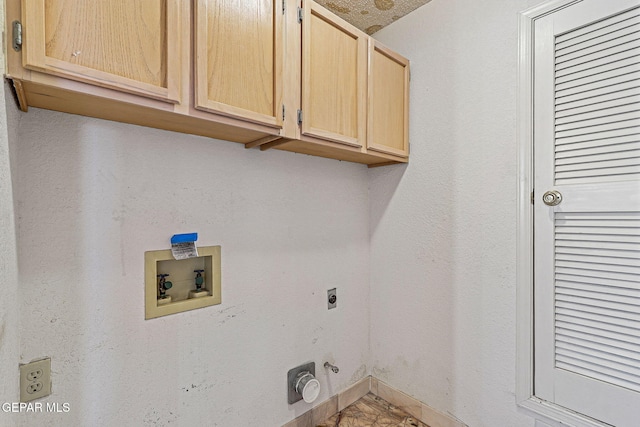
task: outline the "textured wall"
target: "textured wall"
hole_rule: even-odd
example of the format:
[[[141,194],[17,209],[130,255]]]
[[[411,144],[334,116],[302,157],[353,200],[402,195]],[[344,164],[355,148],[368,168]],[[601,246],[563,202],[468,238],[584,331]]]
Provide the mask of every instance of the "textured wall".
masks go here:
[[[18,302],[17,259],[13,205],[12,180],[10,166],[10,142],[14,140],[14,131],[18,121],[18,117],[14,101],[6,83],[0,89],[0,277],[2,281],[0,299],[0,403],[17,401],[19,392],[18,373],[19,338],[18,313]],[[0,425],[9,424],[11,417],[0,412]],[[0,74],[4,74],[4,53],[0,48]],[[0,0],[0,16],[4,16],[5,0]]]
[[[364,166],[282,152],[260,152],[232,143],[34,109],[22,117],[16,154],[18,170],[16,184],[23,360],[51,355],[54,393],[47,401],[71,404],[69,414],[23,415],[25,426],[46,421],[48,425],[206,425],[210,426],[281,425],[311,408],[305,402],[287,405],[286,371],[300,363],[315,361],[323,388],[318,403],[369,374],[369,273],[368,172]],[[172,233],[199,232],[199,245],[222,245],[222,305],[152,320],[144,321],[143,263],[145,251],[167,248]],[[326,289],[338,287],[339,305],[335,311],[326,309]],[[339,365],[341,373],[328,375],[321,366],[326,359]]]
[[[10,147],[15,141],[15,130],[19,120],[16,105],[6,82],[0,89],[0,277],[2,281],[0,303],[0,404],[7,402],[18,402],[19,396],[18,362],[19,358],[19,303],[16,237],[10,155]],[[0,411],[0,426],[10,420],[9,416],[5,416]]]
[[[4,87],[0,87],[0,276],[2,280],[2,296],[0,300],[0,379],[0,403],[17,401],[18,388],[18,367],[17,358],[19,353],[18,346],[18,308],[17,264],[12,187],[9,157],[9,133],[7,127],[10,121],[7,117],[5,106],[5,94]],[[7,107],[12,108],[10,104],[13,100],[8,98]]]
[[[372,337],[373,375],[436,408],[456,416],[472,427],[532,426],[533,420],[517,412],[515,401],[516,275],[516,125],[518,12],[539,2],[494,0],[434,0],[376,34],[378,39],[411,59],[411,159],[408,165],[371,170]]]
[[[279,425],[308,410],[309,404],[286,405],[285,372],[299,362],[331,360],[341,367],[340,375],[319,376],[325,388],[319,401],[339,391],[369,373],[440,410],[457,416],[472,427],[531,427],[534,421],[516,412],[515,400],[515,277],[517,12],[538,2],[529,0],[434,0],[375,35],[412,60],[411,163],[368,171],[358,165],[285,153],[248,151],[240,145],[38,110],[23,115],[13,153],[20,282],[21,361],[47,355],[53,358],[54,402],[70,402],[71,413],[20,417],[24,425],[195,425]],[[201,245],[223,245],[223,305],[150,321],[143,321],[143,252],[166,247],[170,234],[199,231]],[[339,309],[329,312],[325,309],[325,290],[335,285],[339,292]],[[2,300],[3,311],[18,314],[11,301]],[[1,373],[15,370],[14,362],[0,364]],[[11,182],[0,167],[0,184]],[[0,414],[0,425],[13,425],[4,414]],[[3,192],[0,207],[10,199]]]

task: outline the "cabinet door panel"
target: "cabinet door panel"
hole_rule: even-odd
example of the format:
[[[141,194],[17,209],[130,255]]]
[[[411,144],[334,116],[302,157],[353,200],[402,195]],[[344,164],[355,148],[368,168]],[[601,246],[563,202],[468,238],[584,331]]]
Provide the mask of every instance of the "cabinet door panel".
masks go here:
[[[366,63],[367,37],[364,33],[337,17],[329,14],[326,10],[312,1],[306,1],[305,6],[305,16],[303,21],[302,108],[303,113],[302,134],[358,147],[364,146],[366,128],[365,124],[366,104]]]
[[[198,0],[196,10],[196,108],[222,114],[276,127],[282,127],[282,103],[281,94],[282,66],[281,25],[282,19],[278,1],[268,0]]]
[[[371,38],[369,53],[369,107],[367,143],[368,149],[401,156],[408,156],[408,113],[409,63],[406,59],[383,46]]]
[[[173,102],[179,102],[180,61],[178,55],[183,16],[177,0],[23,0],[24,47],[23,66],[27,68],[122,91]]]

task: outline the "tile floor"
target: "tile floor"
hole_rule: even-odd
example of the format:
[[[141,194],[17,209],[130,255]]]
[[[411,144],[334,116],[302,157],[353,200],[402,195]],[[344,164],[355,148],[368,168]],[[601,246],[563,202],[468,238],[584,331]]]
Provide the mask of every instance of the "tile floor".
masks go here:
[[[368,394],[318,426],[316,427],[428,427],[427,425],[419,421],[400,409],[377,396],[369,392]]]

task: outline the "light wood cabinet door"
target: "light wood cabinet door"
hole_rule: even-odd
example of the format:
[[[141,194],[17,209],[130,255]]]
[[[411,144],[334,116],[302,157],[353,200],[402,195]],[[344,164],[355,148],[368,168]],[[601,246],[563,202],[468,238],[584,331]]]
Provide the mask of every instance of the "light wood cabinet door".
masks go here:
[[[25,68],[152,98],[176,103],[180,100],[179,86],[180,80],[179,39],[187,29],[183,27],[184,14],[178,0],[22,0],[23,37],[23,64]]]
[[[195,49],[196,55],[195,108],[279,128],[282,124],[282,63],[283,59],[282,32],[282,6],[279,0],[197,0],[195,12]]]
[[[366,129],[367,47],[368,36],[364,33],[311,0],[304,0],[302,64],[302,118],[301,131],[304,135],[358,147],[364,146]]]
[[[370,38],[369,49],[369,91],[367,149],[400,156],[408,156],[409,152],[408,136],[409,98],[409,60],[385,47],[375,40]]]

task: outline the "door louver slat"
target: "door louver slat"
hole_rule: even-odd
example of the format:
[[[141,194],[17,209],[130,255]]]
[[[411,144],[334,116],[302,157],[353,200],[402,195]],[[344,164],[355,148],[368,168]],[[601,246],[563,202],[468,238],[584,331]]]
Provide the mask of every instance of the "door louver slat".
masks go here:
[[[558,352],[566,354],[579,354],[584,356],[582,357],[593,358],[597,358],[608,361],[631,367],[634,367],[634,361],[631,357],[627,357],[605,352],[592,348],[585,347],[567,342],[558,343]]]
[[[632,22],[640,16],[640,10],[634,7],[634,9],[614,15],[608,18],[574,30],[557,36],[556,39],[556,48],[560,47],[564,47],[571,44],[577,40],[581,42],[583,37],[593,38],[593,35],[602,35],[620,28],[620,26],[624,27],[625,23]]]
[[[581,111],[576,111],[577,109],[566,111],[564,116],[556,115],[556,124],[561,125],[584,122],[589,120],[602,119],[626,113],[633,112],[637,114],[640,110],[640,97],[635,97],[639,102],[629,102],[628,99],[616,100],[608,102],[604,105],[587,106],[587,108],[591,107],[591,109],[584,109]],[[604,112],[607,116],[602,116]],[[615,104],[617,101],[618,105]]]
[[[606,258],[612,257],[619,258],[640,259],[640,252],[629,251],[613,250],[598,248],[584,248],[572,247],[556,246],[556,253],[559,256],[566,255],[578,255],[587,257],[590,256],[600,256]]]
[[[635,9],[630,11],[563,35],[556,38],[555,61],[556,74],[571,68],[572,73],[562,75],[555,83],[556,114],[555,121],[556,155],[555,172],[555,185],[603,182],[637,179],[640,175],[640,107],[637,101],[640,94],[640,37],[639,26],[640,13]],[[584,152],[580,150],[585,148],[592,150]]]
[[[618,265],[632,267],[640,267],[640,259],[633,257],[623,258],[625,257],[615,257],[611,256],[607,257],[597,255],[577,254],[569,254],[560,252],[556,252],[556,259],[562,261],[570,261],[588,263],[598,262],[602,264],[613,265]]]
[[[614,182],[622,180],[631,180],[640,174],[640,167],[636,166],[630,166],[632,167],[602,169],[582,171],[574,171],[556,174],[556,183],[569,184],[578,184],[590,182],[598,182],[602,183],[609,182]]]
[[[604,116],[601,114],[595,117],[586,118],[584,117],[575,117],[576,120],[570,121],[556,122],[556,132],[567,131],[573,130],[579,134],[586,133],[591,133],[595,126],[610,125],[614,125],[618,126],[622,123],[631,120],[637,119],[640,114],[638,114],[637,106],[633,105],[626,108],[611,109],[607,111],[608,115]]]
[[[558,348],[569,347],[579,347],[583,349],[583,353],[590,351],[591,354],[599,354],[603,353],[608,355],[612,358],[633,359],[638,356],[635,352],[628,350],[615,347],[610,348],[605,345],[598,343],[588,343],[582,342],[582,340],[567,336],[565,340],[559,341],[556,344]]]
[[[614,290],[607,285],[603,288],[598,287],[597,285],[580,287],[575,285],[566,288],[562,283],[557,283],[558,288],[556,291],[558,296],[565,295],[569,298],[578,297],[582,299],[587,299],[596,303],[606,303],[610,302],[620,304],[624,304],[636,307],[640,307],[640,301],[636,292],[634,293],[632,289],[627,293],[631,295],[624,295],[621,293],[611,292]]]
[[[634,47],[625,50],[625,46],[617,46],[614,52],[610,52],[610,55],[593,54],[566,62],[557,66],[556,71],[561,75],[565,75],[583,71],[593,68],[615,63],[619,61],[624,61],[630,58],[637,58],[640,48]]]
[[[615,211],[611,212],[563,212],[555,219],[562,224],[568,224],[568,220],[587,221],[610,220],[633,221],[640,220],[640,213],[630,212],[618,212]]]
[[[640,148],[634,150],[632,149],[618,151],[614,149],[609,148],[611,151],[607,153],[597,154],[589,154],[581,152],[577,153],[574,152],[572,157],[566,156],[566,158],[560,157],[556,158],[556,165],[560,166],[584,164],[604,165],[608,162],[617,161],[622,161],[626,159],[635,159],[640,157]],[[631,147],[623,147],[627,149]]]
[[[561,84],[591,77],[595,80],[599,80],[601,75],[621,69],[635,69],[638,63],[638,58],[632,56],[632,57],[612,62],[595,67],[591,67],[581,71],[570,70],[574,72],[568,73],[559,70],[556,74],[556,84]]]
[[[582,325],[587,325],[597,323],[599,329],[613,328],[615,330],[619,330],[615,328],[623,328],[624,331],[635,331],[635,326],[633,321],[617,318],[613,318],[603,315],[592,313],[583,313],[579,311],[574,311],[569,314],[564,314],[561,308],[556,314],[558,320],[561,320],[567,322],[571,322],[580,321]],[[561,348],[565,342],[559,342],[558,344]],[[607,353],[598,351],[600,353],[605,354]],[[586,352],[587,348],[582,351]]]
[[[579,99],[576,101],[567,102],[565,99],[563,102],[556,102],[556,114],[559,115],[574,114],[575,111],[580,112],[582,109],[590,111],[606,108],[606,103],[611,103],[615,105],[620,105],[626,103],[629,98],[640,96],[640,85],[615,92],[612,94],[605,94],[597,96],[589,97],[586,99]]]
[[[638,58],[633,55],[623,55],[615,60],[605,61],[599,65],[592,65],[578,70],[570,68],[562,70],[556,70],[555,81],[557,84],[561,84],[590,76],[597,80],[602,74],[622,68],[632,66],[638,63]]]
[[[565,369],[606,382],[610,382],[622,387],[628,388],[635,391],[640,391],[637,385],[638,377],[627,376],[627,378],[621,378],[617,376],[615,371],[602,367],[586,363],[571,363],[565,360],[560,360],[557,364],[557,368]],[[575,362],[576,358],[569,361]]]
[[[600,278],[616,280],[628,281],[632,281],[634,279],[633,274],[624,273],[608,271],[594,270],[589,271],[580,269],[563,267],[556,268],[556,273],[561,274],[567,274],[571,275],[580,276]]]
[[[614,87],[616,88],[628,83],[633,87],[637,83],[640,73],[637,69],[632,72],[620,74],[615,73],[611,73],[611,76],[600,80],[595,80],[591,79],[591,83],[571,86],[566,84],[556,85],[556,97],[560,103],[562,102],[568,97],[575,95],[582,98],[579,96],[586,93],[590,95],[598,90],[609,92],[609,88]]]
[[[567,51],[576,50],[586,46],[592,46],[596,40],[606,40],[626,35],[633,32],[637,32],[640,25],[640,16],[637,11],[632,11],[626,18],[616,23],[611,23],[599,29],[595,30],[592,28],[587,32],[582,35],[573,37],[562,41],[562,36],[558,36],[555,48],[560,55]]]
[[[583,101],[584,104],[590,104],[594,100],[591,98],[602,97],[601,100],[609,100],[616,97],[621,92],[637,89],[640,84],[638,81],[633,79],[619,78],[614,82],[610,82],[611,84],[607,85],[602,82],[594,88],[582,91],[564,91],[556,95],[556,104],[563,104],[578,101]],[[637,53],[640,55],[640,48]]]
[[[632,134],[630,135],[626,135],[604,139],[600,139],[580,142],[568,143],[560,143],[560,140],[556,145],[556,156],[569,157],[572,153],[562,153],[565,152],[574,150],[591,149],[595,149],[599,150],[598,153],[611,149],[611,150],[620,151],[633,146],[634,143],[640,142],[640,134]],[[607,148],[614,145],[616,147]]]
[[[562,138],[556,140],[557,150],[561,150],[562,149],[561,145],[568,144],[574,144],[594,141],[598,141],[598,144],[604,144],[615,139],[630,138],[636,139],[639,134],[638,129],[618,129],[611,131],[607,131],[595,134],[579,135],[580,136]],[[574,146],[567,148],[573,148]]]
[[[601,289],[605,290],[609,288],[609,287],[619,289],[630,289],[632,290],[640,288],[637,282],[625,280],[615,280],[606,278],[583,276],[564,273],[557,273],[556,276],[557,281],[569,283],[575,283],[588,286],[592,284],[594,285],[605,286]]]
[[[606,41],[618,39],[629,35],[638,33],[640,26],[640,16],[636,16],[617,23],[583,35],[579,37],[575,37],[565,42],[556,43],[556,55],[560,57],[568,52],[582,51],[587,48],[597,46],[599,41]]]
[[[599,354],[595,356],[578,351],[560,348],[558,350],[558,360],[561,364],[564,360],[569,364],[574,364],[578,366],[588,367],[589,365],[594,366],[599,366],[601,370],[605,370],[611,375],[616,376],[621,379],[625,379],[625,373],[630,374],[637,380],[640,375],[640,369],[627,363],[620,362],[615,358],[609,357],[603,358]],[[584,361],[584,364],[576,363],[576,360]],[[629,361],[628,359],[624,359],[622,360]]]
[[[640,352],[640,212],[576,212],[570,213],[556,212],[555,217],[555,363],[556,367],[640,392],[640,360],[637,356]],[[586,241],[598,242],[590,247],[581,246],[579,242]]]
[[[618,144],[608,144],[610,145],[601,144],[583,145],[581,149],[579,146],[568,146],[558,147],[558,150],[556,154],[556,158],[558,162],[565,158],[596,155],[610,153],[614,154],[615,153],[640,149],[640,136],[638,141],[629,142],[628,144],[624,143]]]
[[[556,50],[556,65],[562,68],[565,63],[572,61],[578,61],[583,59],[590,60],[590,58],[600,58],[608,55],[612,52],[616,53],[625,50],[629,47],[628,43],[632,43],[639,39],[637,31],[629,34],[610,34],[590,40],[588,43],[574,45],[570,48],[560,50]]]
[[[638,251],[637,244],[633,243],[621,242],[616,242],[606,241],[602,242],[594,241],[563,241],[556,238],[556,247],[569,246],[575,248],[591,248],[612,250],[623,251],[628,251],[633,254],[636,251]]]
[[[585,89],[597,87],[601,81],[606,81],[613,78],[622,78],[640,70],[640,64],[634,63],[627,66],[614,68],[604,72],[595,73],[580,77],[573,75],[569,75],[570,78],[560,79],[556,79],[556,90],[561,91],[580,88],[584,90]]]
[[[608,317],[614,321],[622,319],[632,322],[640,322],[640,315],[635,312],[618,310],[591,304],[583,304],[579,302],[566,300],[556,300],[556,312],[560,312],[563,309],[575,316],[579,317],[574,313],[595,314]]]
[[[633,352],[640,352],[640,345],[636,345],[625,340],[621,340],[613,338],[603,337],[590,333],[585,333],[562,328],[561,326],[556,325],[556,339],[559,340],[563,336],[570,337],[576,340],[582,340],[584,344],[593,343],[601,344],[622,350],[632,351]]]

